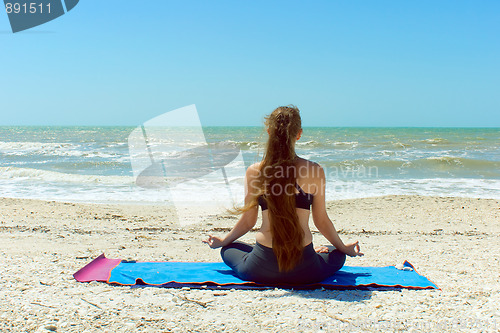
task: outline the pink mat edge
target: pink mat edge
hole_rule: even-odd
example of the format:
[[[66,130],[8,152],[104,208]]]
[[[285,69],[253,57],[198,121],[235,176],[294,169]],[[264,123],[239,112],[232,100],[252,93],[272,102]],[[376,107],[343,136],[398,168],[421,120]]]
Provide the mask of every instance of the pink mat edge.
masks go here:
[[[105,257],[104,253],[103,253],[72,275],[79,282],[103,281],[106,282],[110,275],[111,270],[117,266],[121,261],[121,259],[109,259]]]

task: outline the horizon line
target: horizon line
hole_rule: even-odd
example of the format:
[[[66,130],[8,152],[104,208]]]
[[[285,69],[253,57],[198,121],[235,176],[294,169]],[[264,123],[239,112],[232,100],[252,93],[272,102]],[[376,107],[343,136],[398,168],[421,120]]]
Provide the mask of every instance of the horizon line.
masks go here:
[[[327,126],[316,126],[313,125],[309,126],[301,126],[304,128],[458,128],[456,129],[465,128],[473,128],[496,129],[500,129],[500,126],[406,126],[402,125],[384,126],[349,125]],[[0,128],[13,127],[127,127],[134,128],[142,125],[143,124],[135,125],[69,125],[31,125],[4,125],[0,124]],[[246,128],[261,128],[265,125],[209,125],[203,126],[202,124],[202,128],[224,127],[231,128],[229,127]],[[184,126],[187,127],[194,127],[192,126]]]

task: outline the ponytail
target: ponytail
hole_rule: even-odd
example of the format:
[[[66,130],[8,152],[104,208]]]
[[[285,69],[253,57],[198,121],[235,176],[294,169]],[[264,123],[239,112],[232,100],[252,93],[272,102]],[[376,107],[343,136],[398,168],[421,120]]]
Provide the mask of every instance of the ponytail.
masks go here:
[[[273,250],[277,258],[280,271],[288,271],[294,268],[301,258],[303,246],[304,233],[299,221],[296,210],[295,193],[296,175],[294,161],[295,157],[294,142],[301,129],[301,121],[299,111],[295,106],[278,107],[266,119],[266,126],[269,132],[269,138],[261,166],[261,181],[263,185],[264,199],[266,200],[269,214],[271,232],[273,239]]]
[[[258,188],[252,200],[242,208],[237,208],[231,211],[241,213],[249,210],[258,204],[258,197],[262,195],[267,204],[271,232],[273,240],[272,247],[277,259],[279,270],[283,272],[292,270],[302,258],[304,232],[300,224],[296,209],[295,193],[296,175],[294,161],[296,157],[294,147],[294,142],[301,130],[301,120],[299,110],[294,105],[277,107],[270,115],[265,118],[265,124],[268,131],[269,137],[263,159],[260,165],[259,175],[252,187]]]

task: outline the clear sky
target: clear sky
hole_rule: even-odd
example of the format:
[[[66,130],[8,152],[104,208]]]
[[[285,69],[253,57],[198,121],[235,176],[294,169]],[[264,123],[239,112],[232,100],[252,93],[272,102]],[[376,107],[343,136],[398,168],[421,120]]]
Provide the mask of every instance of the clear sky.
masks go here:
[[[378,1],[260,1],[82,0],[73,10],[55,20],[26,31],[12,34],[6,12],[0,12],[0,125],[137,125],[170,110],[195,103],[203,125],[261,125],[263,116],[279,105],[294,104],[301,108],[304,126],[500,126],[500,0]]]

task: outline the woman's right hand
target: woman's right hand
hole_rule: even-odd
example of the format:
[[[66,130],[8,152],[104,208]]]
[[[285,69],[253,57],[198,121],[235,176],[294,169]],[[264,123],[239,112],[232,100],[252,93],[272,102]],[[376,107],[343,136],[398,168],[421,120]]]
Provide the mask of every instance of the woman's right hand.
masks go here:
[[[201,241],[207,244],[213,249],[215,249],[223,246],[223,239],[220,238],[220,237],[209,235],[209,238],[206,240]]]
[[[361,256],[365,255],[364,254],[360,252],[359,240],[355,242],[346,244],[344,253],[352,257]]]

